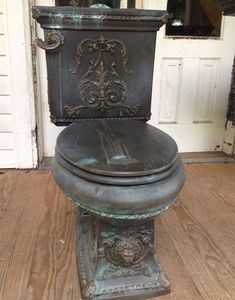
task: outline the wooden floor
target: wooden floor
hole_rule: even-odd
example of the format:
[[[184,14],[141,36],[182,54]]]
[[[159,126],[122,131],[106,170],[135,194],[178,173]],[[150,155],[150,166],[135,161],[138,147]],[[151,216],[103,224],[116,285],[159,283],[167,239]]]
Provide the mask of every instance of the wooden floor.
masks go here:
[[[25,171],[12,171],[0,171],[0,300],[27,300],[31,299],[40,300],[44,299],[57,300],[79,300],[80,296],[75,259],[75,239],[74,206],[66,200],[56,185],[49,170]],[[235,164],[193,164],[187,166],[187,182],[176,204],[156,219],[157,225],[156,233],[158,253],[172,286],[172,294],[158,298],[163,300],[174,299],[180,300],[205,299],[235,299]]]

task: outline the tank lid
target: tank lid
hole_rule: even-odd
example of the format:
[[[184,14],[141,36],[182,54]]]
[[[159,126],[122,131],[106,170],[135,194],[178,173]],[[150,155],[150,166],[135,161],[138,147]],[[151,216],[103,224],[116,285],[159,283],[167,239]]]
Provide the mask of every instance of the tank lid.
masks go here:
[[[158,31],[160,27],[166,23],[168,19],[168,15],[167,11],[157,10],[127,9],[96,8],[65,7],[34,6],[32,9],[33,17],[40,23],[42,28],[53,29],[63,29],[86,30],[116,30],[139,31]]]

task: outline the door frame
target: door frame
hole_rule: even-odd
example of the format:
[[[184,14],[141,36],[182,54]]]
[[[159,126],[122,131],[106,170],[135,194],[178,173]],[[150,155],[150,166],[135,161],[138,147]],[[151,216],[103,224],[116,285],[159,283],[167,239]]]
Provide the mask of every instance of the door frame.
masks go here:
[[[10,76],[11,86],[11,98],[13,110],[15,133],[15,145],[17,153],[16,168],[36,168],[38,164],[37,135],[37,127],[35,109],[35,101],[32,57],[31,36],[31,9],[32,1],[25,0],[11,1],[5,0],[7,31]]]

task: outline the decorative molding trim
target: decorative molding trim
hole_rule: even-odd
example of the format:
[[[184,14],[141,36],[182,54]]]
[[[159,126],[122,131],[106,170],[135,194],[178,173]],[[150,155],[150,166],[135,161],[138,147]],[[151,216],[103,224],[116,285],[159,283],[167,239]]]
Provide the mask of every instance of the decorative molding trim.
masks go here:
[[[61,126],[59,125],[64,126],[65,123],[71,123],[83,120],[99,120],[103,118],[75,118],[77,117],[71,118],[56,118],[56,116],[52,115],[50,115],[50,118],[51,122],[55,124]],[[134,117],[136,116],[126,117],[108,117],[110,118],[105,117],[105,120],[124,120],[128,119],[143,120],[147,121],[150,120],[151,114],[147,114],[146,116],[142,116]]]
[[[65,19],[80,20],[92,21],[95,19],[110,21],[121,21],[136,22],[134,21],[143,22],[166,22],[168,18],[168,14],[166,13],[161,16],[156,16],[140,15],[136,16],[132,15],[125,15],[127,16],[122,15],[100,14],[100,12],[93,9],[92,10],[93,13],[87,14],[81,14],[83,8],[78,8],[72,9],[67,12],[61,8],[60,9],[51,7],[46,7],[34,6],[32,9],[33,18],[37,20],[41,18],[52,18]],[[101,11],[104,13],[110,13],[110,8],[106,11],[102,9]]]
[[[157,31],[163,25],[168,21],[168,13],[165,11],[156,11],[121,9],[103,9],[89,8],[67,7],[56,7],[38,6],[34,6],[32,9],[33,18],[37,20],[41,24],[43,28],[82,28],[89,24],[90,27],[93,21],[95,26],[98,22],[100,27],[94,26],[97,30],[101,30],[101,28],[105,28],[110,27],[113,29],[113,22],[120,22],[122,27],[134,30],[138,25],[138,30],[140,30],[139,24],[141,23],[145,25],[143,30],[153,31]],[[55,22],[51,22],[51,18],[55,20]]]
[[[78,199],[75,199],[72,197],[67,193],[66,196],[70,201],[74,203],[81,208],[89,212],[102,217],[107,218],[121,220],[141,220],[148,219],[152,218],[165,211],[170,207],[168,205],[162,208],[158,209],[142,214],[136,214],[130,215],[118,214],[114,215],[113,212],[106,212],[94,209],[84,205],[81,203],[80,203]],[[173,203],[171,205],[177,200],[175,199]]]

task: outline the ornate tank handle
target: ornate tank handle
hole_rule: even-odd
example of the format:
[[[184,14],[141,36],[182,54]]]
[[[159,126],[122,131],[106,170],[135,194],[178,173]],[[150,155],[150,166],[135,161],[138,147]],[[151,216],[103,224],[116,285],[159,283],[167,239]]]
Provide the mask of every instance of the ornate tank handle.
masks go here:
[[[42,39],[38,38],[35,39],[35,45],[44,50],[54,50],[58,48],[63,45],[64,45],[65,38],[64,37],[60,31],[52,30],[50,32],[49,30],[47,37],[47,41],[43,41]]]

